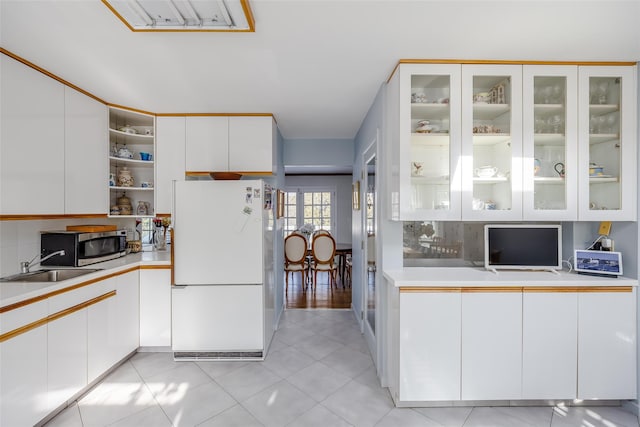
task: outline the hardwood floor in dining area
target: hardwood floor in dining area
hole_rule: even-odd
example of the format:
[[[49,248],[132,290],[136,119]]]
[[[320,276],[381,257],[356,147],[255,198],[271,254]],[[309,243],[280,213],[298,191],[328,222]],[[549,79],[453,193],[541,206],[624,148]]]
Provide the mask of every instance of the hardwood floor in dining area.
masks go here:
[[[307,283],[306,288],[301,284],[300,274],[294,274],[293,277],[289,276],[289,281],[288,290],[285,294],[286,306],[287,309],[301,308],[323,308],[342,309],[351,307],[352,295],[350,286],[343,286],[342,278],[338,277],[336,286],[330,287],[328,278],[326,274],[320,274],[314,291],[311,283]]]

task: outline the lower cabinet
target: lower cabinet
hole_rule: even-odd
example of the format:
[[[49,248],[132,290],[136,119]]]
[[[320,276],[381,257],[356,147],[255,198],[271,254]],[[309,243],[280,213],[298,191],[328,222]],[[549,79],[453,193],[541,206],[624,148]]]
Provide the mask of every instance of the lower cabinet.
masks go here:
[[[139,347],[139,271],[135,270],[116,277],[116,315],[113,319],[114,329],[114,341],[116,360],[117,362],[128,355]]]
[[[166,347],[171,346],[171,273],[170,269],[140,269],[140,347]]]
[[[47,348],[48,371],[47,380],[48,410],[53,411],[82,389],[87,386],[87,307],[48,323]]]
[[[578,294],[570,292],[541,293],[537,292],[524,292],[522,298],[523,311],[522,392],[522,399],[575,399],[577,391],[577,361],[578,324]]]
[[[400,291],[397,329],[398,341],[397,371],[398,378],[390,381],[397,390],[391,390],[400,402],[475,400],[623,400],[636,398],[637,367],[636,288],[628,286],[598,287],[563,286],[525,287],[502,287],[492,290],[488,288],[404,288]]]
[[[521,395],[521,380],[522,368],[521,364],[522,346],[522,294],[517,290],[516,292],[480,293],[462,293],[462,400],[497,400],[519,399]]]
[[[461,293],[450,293],[412,293],[400,295],[400,332],[399,392],[403,400],[411,401],[432,400],[460,400],[460,390],[461,320]]]
[[[23,326],[31,325],[47,317],[47,304],[45,300],[0,315],[0,348],[0,426],[32,426],[49,413],[47,399],[47,327],[46,323],[13,336],[6,335]]]
[[[636,321],[636,291],[632,292],[607,292],[579,293],[578,301],[578,399],[628,399],[636,397],[636,346],[637,340]]]

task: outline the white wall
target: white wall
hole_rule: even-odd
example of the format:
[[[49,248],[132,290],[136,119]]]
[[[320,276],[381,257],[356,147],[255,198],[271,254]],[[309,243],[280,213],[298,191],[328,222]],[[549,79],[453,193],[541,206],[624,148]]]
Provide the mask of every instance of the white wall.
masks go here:
[[[287,171],[292,170],[296,172],[306,171],[312,173],[320,168],[339,172],[346,171],[350,172],[353,165],[354,141],[350,139],[293,139],[284,141],[284,164]]]
[[[352,179],[350,175],[315,175],[311,176],[305,175],[287,175],[285,178],[285,188],[289,189],[302,187],[309,188],[317,187],[326,188],[335,188],[336,192],[336,210],[335,214],[336,222],[336,230],[332,233],[338,243],[342,243],[351,242],[351,229],[352,225],[351,206],[351,185]]]

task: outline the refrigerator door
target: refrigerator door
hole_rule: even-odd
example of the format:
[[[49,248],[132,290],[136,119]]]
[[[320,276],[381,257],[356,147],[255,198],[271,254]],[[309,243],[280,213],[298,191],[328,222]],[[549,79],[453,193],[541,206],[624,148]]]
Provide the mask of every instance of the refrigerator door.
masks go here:
[[[216,285],[214,286],[196,286],[172,287],[172,351],[177,352],[184,352],[257,353],[255,354],[218,354],[214,357],[262,357],[263,341],[262,285]],[[206,354],[200,354],[199,357],[206,358]]]
[[[173,214],[174,230],[174,272],[175,284],[182,285],[233,284],[261,284],[263,280],[263,238],[264,232],[263,207],[264,199],[262,180],[238,181],[175,181],[174,186],[174,210]]]

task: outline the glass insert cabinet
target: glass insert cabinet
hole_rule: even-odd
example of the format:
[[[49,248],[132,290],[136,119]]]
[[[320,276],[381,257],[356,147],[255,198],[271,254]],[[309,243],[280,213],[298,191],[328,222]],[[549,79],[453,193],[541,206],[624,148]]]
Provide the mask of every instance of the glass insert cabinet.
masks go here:
[[[572,64],[545,64],[425,63],[401,63],[389,80],[387,89],[388,143],[390,202],[390,217],[399,220],[477,220],[481,221],[562,220],[636,220],[636,66],[628,63],[603,66]]]

